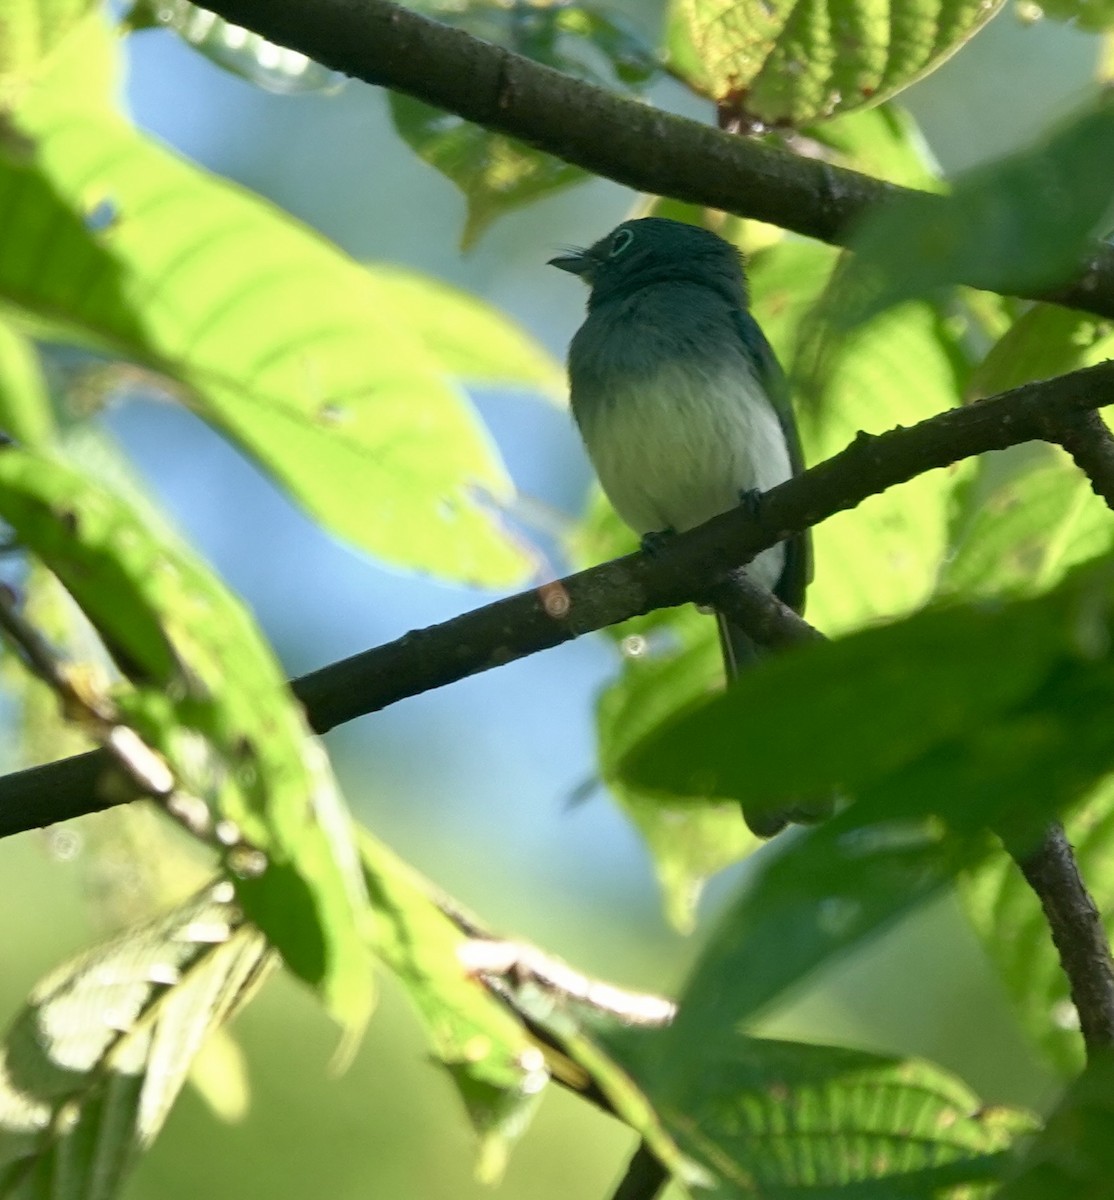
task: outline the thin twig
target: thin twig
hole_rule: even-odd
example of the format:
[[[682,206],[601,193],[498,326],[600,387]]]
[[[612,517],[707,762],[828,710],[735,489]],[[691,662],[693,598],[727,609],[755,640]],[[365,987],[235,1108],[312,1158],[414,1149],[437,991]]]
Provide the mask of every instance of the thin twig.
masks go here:
[[[517,987],[529,983],[561,1003],[589,1009],[633,1027],[658,1028],[668,1025],[676,1014],[676,1005],[671,1001],[652,993],[636,993],[585,975],[557,958],[528,943],[487,937],[468,941],[462,947],[458,956],[467,971],[483,978],[496,976],[505,978]]]
[[[764,549],[869,497],[932,470],[980,453],[1047,436],[1046,420],[1114,403],[1114,361],[1036,383],[878,435],[860,434],[845,450],[765,494],[756,513],[744,505],[670,540],[651,556],[636,553],[494,603],[312,672],[291,684],[319,733],[394,703],[653,610],[705,598],[720,580]],[[106,757],[97,751],[0,777],[0,837],[89,813],[134,798],[102,787]]]

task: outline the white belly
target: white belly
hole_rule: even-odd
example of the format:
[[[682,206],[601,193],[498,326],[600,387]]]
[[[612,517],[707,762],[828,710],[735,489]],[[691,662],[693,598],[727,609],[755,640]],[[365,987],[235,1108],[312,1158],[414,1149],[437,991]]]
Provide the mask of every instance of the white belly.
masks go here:
[[[788,479],[792,474],[786,442],[775,412],[756,380],[747,381],[737,370],[694,377],[691,360],[682,367],[668,366],[592,408],[580,419],[583,437],[605,493],[622,519],[639,534],[667,530],[685,531],[737,505],[742,492],[754,489],[764,491]],[[785,550],[780,546],[764,552],[747,568],[766,586],[773,588],[782,570]]]

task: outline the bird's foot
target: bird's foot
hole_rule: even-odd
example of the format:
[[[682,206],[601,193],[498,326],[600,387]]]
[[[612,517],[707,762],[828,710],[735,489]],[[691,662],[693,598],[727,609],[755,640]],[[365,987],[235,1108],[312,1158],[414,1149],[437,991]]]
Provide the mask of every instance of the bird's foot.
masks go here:
[[[763,500],[763,494],[759,489],[752,488],[739,491],[739,503],[751,518],[756,519],[761,515]]]
[[[671,529],[649,532],[641,536],[640,543],[642,551],[652,557],[661,551],[671,538],[675,536],[675,530]]]

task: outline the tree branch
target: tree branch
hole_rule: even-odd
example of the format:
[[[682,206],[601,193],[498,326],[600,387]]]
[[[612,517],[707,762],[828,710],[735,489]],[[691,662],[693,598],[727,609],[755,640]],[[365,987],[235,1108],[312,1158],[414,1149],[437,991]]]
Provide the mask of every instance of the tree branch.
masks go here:
[[[348,75],[419,98],[487,128],[518,138],[566,161],[640,191],[665,195],[767,222],[821,240],[844,245],[868,210],[901,195],[919,194],[816,159],[802,157],[674,115],[576,79],[383,0],[206,0],[207,9]],[[1114,317],[1114,248],[1099,246],[1073,282],[1041,298]]]
[[[1101,916],[1080,875],[1072,848],[1061,825],[1055,822],[1049,828],[1037,849],[1026,854],[1010,853],[1043,907],[1080,1022],[1080,1028],[1089,1059],[1114,1045],[1114,962]]]
[[[652,556],[634,554],[505,599],[320,669],[293,682],[293,690],[305,706],[312,727],[319,733],[394,703],[647,612],[704,598],[735,568],[782,539],[918,475],[974,455],[1047,436],[1047,421],[1114,403],[1114,361],[1033,384],[878,435],[861,434],[842,452],[765,494],[756,515],[743,505],[669,541]],[[98,751],[18,772],[0,779],[0,838],[112,806],[134,798],[107,769],[108,758]],[[801,638],[801,628],[776,634],[744,606],[735,613],[757,639]]]
[[[1071,456],[1079,468],[1089,477],[1093,491],[1114,510],[1114,437],[1099,413],[1092,410],[1050,417],[1045,421],[1046,435],[1049,440],[1058,442]]]

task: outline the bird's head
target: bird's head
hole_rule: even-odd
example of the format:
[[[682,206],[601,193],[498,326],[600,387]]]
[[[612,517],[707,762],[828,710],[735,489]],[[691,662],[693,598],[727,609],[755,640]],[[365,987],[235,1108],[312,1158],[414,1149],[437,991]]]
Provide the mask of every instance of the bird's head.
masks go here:
[[[741,307],[747,303],[741,256],[733,245],[708,230],[666,218],[642,218],[623,222],[610,233],[586,249],[572,248],[550,260],[548,264],[581,277],[591,288],[590,307],[616,295],[623,295],[653,284],[671,281],[695,282],[715,288]]]

